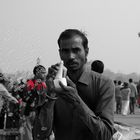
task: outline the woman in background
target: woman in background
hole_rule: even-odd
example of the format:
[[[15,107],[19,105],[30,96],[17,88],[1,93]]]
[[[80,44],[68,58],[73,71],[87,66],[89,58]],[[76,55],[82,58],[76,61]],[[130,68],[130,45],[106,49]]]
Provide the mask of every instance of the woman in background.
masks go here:
[[[128,86],[128,83],[126,82],[125,81],[122,89],[121,88],[122,100],[122,115],[127,115],[129,110],[130,94],[131,90],[130,89]]]

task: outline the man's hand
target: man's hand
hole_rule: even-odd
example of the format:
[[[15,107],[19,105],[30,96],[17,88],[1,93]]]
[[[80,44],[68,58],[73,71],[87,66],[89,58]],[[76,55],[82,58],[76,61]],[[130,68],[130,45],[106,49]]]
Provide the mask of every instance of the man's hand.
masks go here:
[[[59,66],[58,62],[57,64],[53,65],[52,66],[48,68],[48,73],[47,78],[51,78],[54,79],[58,70]]]
[[[58,64],[52,65],[52,66],[48,68],[48,73],[47,77],[49,77],[50,79],[50,77],[54,79],[59,69],[60,63],[56,63]],[[63,75],[62,73],[63,77],[66,77],[67,71],[66,67],[63,67]]]
[[[79,96],[77,91],[76,86],[68,77],[66,77],[68,86],[62,85],[64,84],[60,81],[59,83],[62,89],[63,90],[59,90],[57,91],[58,90],[55,91],[58,96],[62,98],[71,103],[78,102],[79,102]]]

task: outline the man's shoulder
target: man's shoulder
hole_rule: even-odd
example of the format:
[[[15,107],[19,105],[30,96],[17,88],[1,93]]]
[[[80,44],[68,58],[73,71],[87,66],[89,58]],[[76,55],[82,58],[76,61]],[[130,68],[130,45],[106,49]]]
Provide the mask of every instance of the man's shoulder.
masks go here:
[[[0,91],[2,91],[6,89],[4,85],[0,83]]]
[[[3,85],[4,84],[0,83],[0,87],[3,87]]]
[[[135,84],[134,83],[130,83],[129,86],[131,89],[135,88]]]
[[[87,77],[91,79],[90,80],[101,85],[108,85],[106,84],[110,85],[114,85],[113,82],[114,81],[110,78],[102,74],[96,72],[88,69],[87,73]],[[88,75],[89,75],[89,76],[88,77]]]
[[[99,79],[103,81],[112,81],[112,79],[107,76],[106,76],[103,74],[98,73],[93,71],[90,72],[93,78]]]

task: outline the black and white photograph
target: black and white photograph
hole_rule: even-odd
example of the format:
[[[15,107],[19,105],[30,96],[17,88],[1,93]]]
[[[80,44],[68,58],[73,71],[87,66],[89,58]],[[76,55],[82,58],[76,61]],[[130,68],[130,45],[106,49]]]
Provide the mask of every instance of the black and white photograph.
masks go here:
[[[139,63],[140,57],[140,0],[0,0],[0,140],[140,140],[140,67]]]

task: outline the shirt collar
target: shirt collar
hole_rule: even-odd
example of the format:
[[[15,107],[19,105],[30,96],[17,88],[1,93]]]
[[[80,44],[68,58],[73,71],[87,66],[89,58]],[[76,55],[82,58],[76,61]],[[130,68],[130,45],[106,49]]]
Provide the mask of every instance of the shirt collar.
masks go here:
[[[86,65],[84,69],[84,70],[78,81],[79,82],[84,84],[89,85],[90,79],[89,81],[90,75],[90,67],[89,69]]]

